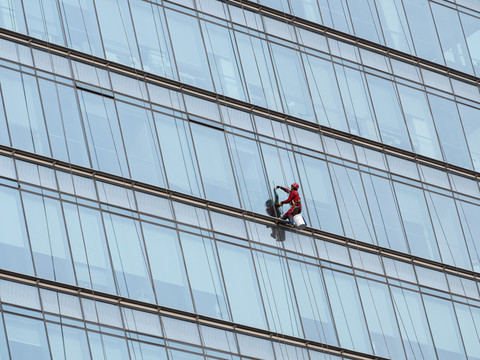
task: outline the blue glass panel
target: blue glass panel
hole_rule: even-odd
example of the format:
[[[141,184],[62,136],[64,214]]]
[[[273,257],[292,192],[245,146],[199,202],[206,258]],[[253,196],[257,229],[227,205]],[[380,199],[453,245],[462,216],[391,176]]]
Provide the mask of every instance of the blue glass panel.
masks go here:
[[[181,240],[185,258],[186,265],[195,302],[197,312],[205,315],[227,320],[232,320],[228,307],[225,290],[219,269],[217,254],[213,240],[207,238],[185,233],[181,233]]]
[[[11,146],[10,138],[7,124],[6,115],[5,109],[3,103],[3,95],[1,85],[2,85],[0,82],[0,144]]]
[[[238,136],[228,134],[227,137],[230,150],[232,157],[236,178],[239,185],[240,196],[243,202],[245,209],[258,212],[263,212],[265,207],[265,200],[269,198],[270,188],[266,182],[266,176],[259,152],[257,142]]]
[[[316,266],[289,260],[289,266],[295,291],[295,293],[306,338],[330,344],[338,345],[335,328],[333,323],[332,316],[327,297],[320,269]]]
[[[368,334],[362,307],[357,290],[354,277],[341,273],[324,269],[324,273],[326,285],[339,338],[341,346],[359,351],[371,353],[372,349]]]
[[[469,258],[465,241],[454,201],[452,198],[440,195],[432,192],[428,192],[426,197],[435,231],[443,262],[448,264],[467,269],[472,269],[472,265]]]
[[[413,40],[415,46],[416,56],[442,64],[444,64],[444,61],[433,19],[430,9],[429,2],[414,0],[403,0],[404,6]]]
[[[443,160],[437,136],[428,104],[425,93],[421,91],[405,86],[399,84],[398,88],[407,125],[414,151],[420,154],[434,158],[439,160]]]
[[[450,8],[435,3],[431,3],[431,9],[437,26],[436,27],[440,40],[443,49],[443,53],[447,66],[461,71],[473,74],[473,70],[464,35],[463,30],[461,26],[458,12]],[[442,26],[447,23],[449,27]]]
[[[421,256],[432,260],[441,261],[438,248],[433,231],[431,222],[425,201],[424,195],[422,190],[414,187],[398,183],[394,183],[394,187],[396,191],[398,202],[411,252],[412,254]]]
[[[131,358],[135,359],[139,358],[143,360],[167,360],[166,348],[162,347],[137,341],[127,340]]]
[[[60,14],[57,2],[56,0],[44,0],[40,1],[32,0],[23,0],[28,31],[29,35],[44,40],[62,45],[65,45],[63,30],[62,24],[60,20]]]
[[[292,9],[292,13],[298,17],[306,19],[317,23],[322,24],[322,17],[319,8],[317,0],[303,0],[301,1],[291,1],[290,4]]]
[[[267,42],[258,38],[249,36],[242,33],[236,32],[235,35],[244,73],[251,102],[255,104],[279,111],[283,111],[276,82],[271,59],[269,53]]]
[[[25,34],[27,33],[24,15],[23,9],[22,2],[16,1],[3,1],[0,7],[0,27],[15,31],[21,33]]]
[[[27,226],[29,233],[36,271],[37,276],[71,284],[76,284],[70,252],[60,202],[56,200],[27,193],[22,194]]]
[[[12,143],[14,147],[44,155],[51,156],[38,90],[37,83],[35,77],[0,67],[0,80],[2,88],[2,92]]]
[[[297,173],[295,166],[295,160],[292,152],[276,147],[262,143],[261,147],[266,167],[270,186],[275,185],[280,185],[288,187],[292,182],[298,182]]]
[[[72,360],[87,360],[91,359],[85,331],[68,326],[64,326],[50,323],[47,323],[47,330],[52,357],[53,360],[71,359]]]
[[[246,93],[246,88],[240,72],[241,70],[239,60],[238,52],[234,46],[235,44],[232,31],[223,27],[207,22],[201,22],[203,34],[205,40],[207,52],[210,62],[216,90],[218,92],[231,97],[242,100],[248,100]]]
[[[212,129],[202,125],[191,124],[195,145],[196,152],[202,176],[206,197],[211,200],[226,203],[233,206],[239,206],[238,196],[232,171],[231,163],[225,141],[224,133],[220,131]]]
[[[376,243],[375,235],[368,207],[359,172],[339,165],[331,164],[331,174],[340,212],[342,218],[346,236],[369,243]]]
[[[21,316],[10,314],[4,314],[5,325],[11,357],[13,359],[28,359],[49,360],[51,359],[43,321],[28,318]]]
[[[98,211],[84,207],[66,203],[63,205],[72,254],[78,285],[84,287],[106,292],[116,294],[115,285],[106,242],[105,234],[101,217]]]
[[[166,15],[172,41],[174,53],[178,69],[180,81],[209,90],[213,90],[212,79],[210,73],[209,65],[206,54],[200,30],[197,19],[190,16],[178,13],[170,10],[166,10]]]
[[[359,135],[373,140],[380,141],[380,134],[376,123],[372,105],[369,98],[365,76],[362,72],[340,65],[334,64],[342,97],[350,129],[353,134]]]
[[[168,180],[169,188],[175,190],[191,194],[197,196],[203,197],[203,190],[190,132],[188,122],[158,113],[154,113],[156,127]]]
[[[143,231],[154,284],[159,304],[188,311],[193,311],[193,306],[181,249],[176,231],[162,227],[146,223],[142,223]]]
[[[374,2],[370,0],[355,0],[347,2],[353,25],[356,36],[372,41],[376,43],[384,44],[383,37]]]
[[[480,207],[469,203],[457,200],[456,202],[458,211],[461,221],[464,234],[466,239],[467,245],[473,266],[474,271],[480,271],[480,249],[478,243],[478,234],[480,234],[480,223],[478,220],[480,217]]]
[[[428,98],[430,102],[432,111],[441,145],[446,161],[450,163],[472,169],[472,164],[469,153],[467,148],[466,141],[455,103],[455,102],[436,96],[428,94]]]
[[[348,8],[346,4],[347,0],[319,0],[322,15],[324,24],[325,25],[350,34],[353,34],[353,29],[350,20],[350,16],[348,12]]]
[[[480,141],[477,140],[480,139],[480,121],[478,120],[480,117],[480,110],[476,108],[471,107],[461,104],[457,104],[465,132],[470,152],[472,158],[475,171],[480,171]]]
[[[281,11],[285,13],[290,13],[289,2],[288,0],[259,0],[258,2],[269,7],[271,7]]]
[[[398,322],[408,359],[435,359],[436,355],[429,329],[421,297],[419,293],[391,286],[391,290],[394,308],[397,315]]]
[[[454,307],[456,312],[457,317],[468,359],[480,359],[480,340],[478,331],[480,328],[480,311],[477,307],[469,306],[459,303],[454,303]]]
[[[233,321],[261,328],[266,330],[267,326],[261,297],[258,286],[256,274],[249,249],[218,242],[218,249],[225,282],[232,313]]]
[[[450,301],[434,297],[427,295],[423,296],[426,311],[435,345],[437,351],[438,359],[466,359],[466,358],[454,310]]]
[[[3,320],[1,320],[0,323],[0,360],[9,360],[10,358],[8,349],[7,344],[7,339],[4,328]]]
[[[386,43],[386,45],[393,48],[407,53],[414,54],[414,49],[406,17],[403,9],[402,0],[375,0],[377,9]]]
[[[327,165],[324,161],[307,156],[301,155],[297,155],[297,162],[302,183],[301,193],[304,197],[304,204],[308,210],[311,226],[330,232],[344,235],[335,196]]]
[[[104,334],[101,334],[93,332],[88,332],[88,339],[90,346],[91,355],[93,360],[108,360],[112,359],[119,360],[130,360],[130,358],[125,338],[120,338]]]
[[[65,26],[66,37],[68,46],[80,51],[104,58],[104,53],[93,0],[60,0],[60,6],[62,14],[63,22]]]
[[[110,99],[80,90],[79,94],[86,134],[92,161],[94,168],[129,178],[129,175],[124,148],[115,108],[114,101]]]
[[[395,200],[395,196],[392,183],[387,179],[365,173],[361,173],[372,218],[377,238],[379,245],[385,247],[404,252],[408,252],[408,248],[402,226],[400,213]]]
[[[95,3],[106,55],[106,59],[140,69],[141,65],[133,27],[131,19],[127,0],[102,0]]]
[[[342,102],[335,75],[332,67],[332,63],[322,59],[308,55],[302,54],[304,64],[309,84],[317,119],[320,124],[344,131],[349,131],[344,112]]]
[[[473,66],[476,76],[480,76],[480,32],[479,19],[475,17],[468,15],[464,13],[460,13],[460,16],[468,48]]]
[[[399,359],[405,359],[405,355],[401,339],[389,290],[387,285],[374,281],[367,280],[362,278],[358,278],[358,285],[362,301],[375,354],[385,357]]]
[[[166,25],[165,18],[162,7],[143,1],[132,1],[130,4],[141,57],[144,70],[162,76],[170,78],[177,79],[176,70],[171,47],[169,43],[169,37]]]
[[[39,79],[41,94],[53,156],[58,159],[84,166],[90,167],[90,163],[86,146],[85,138],[79,113],[79,109],[76,94],[73,88],[65,86],[41,79]]]
[[[131,176],[133,179],[159,186],[165,187],[165,176],[163,172],[163,166],[155,129],[150,111],[144,108],[134,106],[119,102],[117,102],[117,109],[122,130]]]
[[[367,75],[367,78],[378,123],[383,143],[411,151],[411,146],[402,112],[400,107],[398,95],[395,86],[392,82],[375,76]]]
[[[307,120],[315,122],[315,115],[313,110],[312,101],[309,92],[308,85],[306,81],[306,76],[303,70],[299,53],[291,49],[279,45],[271,44],[271,50],[281,95],[284,105],[285,111],[294,116]]]
[[[150,273],[148,267],[140,226],[138,222],[128,218],[109,214],[104,214],[104,219],[106,232],[115,275],[116,281],[120,295],[139,300],[151,302],[155,302],[155,298],[153,292]]]
[[[303,330],[300,323],[298,309],[294,295],[287,265],[286,260],[281,257],[254,251],[253,253],[261,290],[262,294],[270,330],[278,333],[287,334],[304,338]]]
[[[0,260],[1,268],[28,274],[33,275],[34,273],[32,262],[31,253],[25,225],[21,200],[17,191],[0,186],[0,202],[3,206],[0,206],[0,227],[2,230],[0,233]]]

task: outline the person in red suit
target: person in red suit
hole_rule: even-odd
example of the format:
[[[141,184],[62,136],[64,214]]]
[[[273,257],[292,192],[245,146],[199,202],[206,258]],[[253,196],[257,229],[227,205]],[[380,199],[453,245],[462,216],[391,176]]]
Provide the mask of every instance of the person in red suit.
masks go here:
[[[282,217],[283,220],[289,220],[292,225],[293,223],[293,216],[294,216],[300,213],[302,208],[301,204],[301,200],[298,192],[299,186],[297,183],[293,183],[290,189],[280,186],[276,186],[275,189],[280,189],[284,191],[289,194],[287,199],[278,203],[279,207],[285,204],[290,204],[291,206],[290,208]]]

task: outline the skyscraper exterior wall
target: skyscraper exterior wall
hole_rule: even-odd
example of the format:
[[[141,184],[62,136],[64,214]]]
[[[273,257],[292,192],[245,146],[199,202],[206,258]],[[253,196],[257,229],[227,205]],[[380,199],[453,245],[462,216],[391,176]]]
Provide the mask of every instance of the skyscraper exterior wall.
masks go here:
[[[480,359],[480,4],[473,0],[171,0],[0,0],[0,360],[9,359],[311,359]],[[276,185],[287,186],[298,182],[307,228],[300,231],[276,225],[265,209]]]

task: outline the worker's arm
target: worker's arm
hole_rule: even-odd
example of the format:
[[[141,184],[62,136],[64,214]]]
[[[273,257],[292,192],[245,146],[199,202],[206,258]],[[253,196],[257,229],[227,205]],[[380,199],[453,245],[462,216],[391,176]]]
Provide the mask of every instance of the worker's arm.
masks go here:
[[[279,203],[282,204],[280,205],[291,203],[294,197],[294,196],[293,192],[289,191],[290,194],[288,198],[285,200]]]
[[[278,188],[286,192],[286,193],[290,193],[291,191],[290,189],[280,186],[276,186],[276,188]]]

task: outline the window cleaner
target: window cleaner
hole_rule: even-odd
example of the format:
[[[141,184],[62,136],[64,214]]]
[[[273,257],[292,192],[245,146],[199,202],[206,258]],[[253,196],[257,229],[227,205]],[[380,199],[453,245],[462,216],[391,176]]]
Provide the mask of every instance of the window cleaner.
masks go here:
[[[290,189],[280,186],[276,186],[275,189],[280,189],[284,191],[289,194],[288,198],[284,201],[278,202],[277,206],[279,207],[285,204],[290,204],[291,206],[289,210],[281,217],[282,220],[287,221],[287,225],[293,226],[301,230],[306,226],[305,222],[303,218],[300,214],[302,209],[300,196],[298,192],[299,186],[297,183],[292,183]]]

